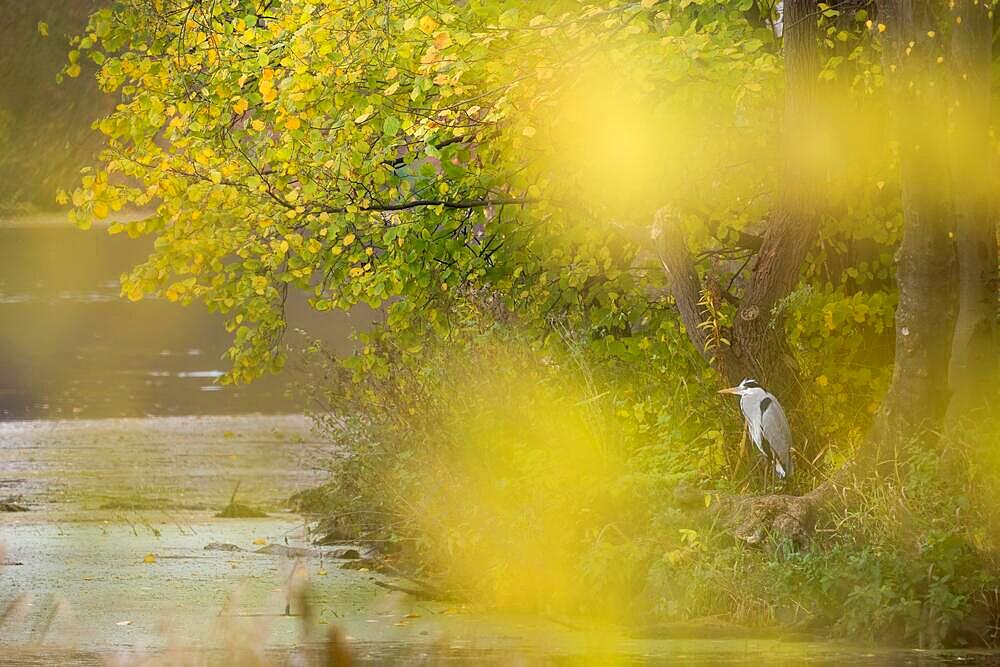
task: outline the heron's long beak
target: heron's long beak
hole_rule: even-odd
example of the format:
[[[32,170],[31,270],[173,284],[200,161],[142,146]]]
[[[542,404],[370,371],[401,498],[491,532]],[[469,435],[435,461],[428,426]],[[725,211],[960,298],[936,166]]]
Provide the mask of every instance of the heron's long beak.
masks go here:
[[[719,390],[717,393],[722,394],[739,394],[739,387],[732,387]]]

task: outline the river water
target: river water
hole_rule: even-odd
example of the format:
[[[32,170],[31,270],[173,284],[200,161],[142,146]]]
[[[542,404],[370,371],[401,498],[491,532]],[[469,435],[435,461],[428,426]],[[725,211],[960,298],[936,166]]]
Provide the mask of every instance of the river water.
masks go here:
[[[45,220],[0,225],[0,500],[11,497],[30,511],[0,514],[0,665],[207,664],[304,664],[331,627],[338,630],[355,662],[378,664],[640,664],[656,662],[691,664],[917,664],[993,662],[991,654],[877,650],[834,643],[766,640],[638,640],[618,631],[590,631],[545,617],[494,614],[471,603],[431,602],[383,586],[404,584],[363,570],[349,569],[327,549],[296,558],[257,552],[266,546],[313,548],[305,521],[282,507],[284,498],[326,479],[323,463],[333,445],[316,438],[292,397],[285,396],[284,377],[270,377],[246,388],[217,385],[228,340],[218,318],[200,310],[152,300],[134,304],[118,299],[118,275],[143,256],[145,244],[96,232],[83,233]],[[301,301],[292,302],[290,322],[342,351],[350,350],[350,329],[365,325],[364,316],[310,313]],[[214,516],[238,487],[240,501],[267,511],[266,518],[221,519]],[[227,551],[204,548],[214,543],[230,545]],[[295,598],[291,590],[308,591],[308,597]]]
[[[278,413],[296,410],[294,400],[285,396],[286,377],[267,377],[249,386],[224,387],[215,381],[227,366],[222,356],[230,342],[220,317],[197,305],[186,308],[153,298],[135,303],[119,298],[119,276],[146,256],[149,240],[107,235],[103,230],[80,231],[63,224],[60,217],[0,222],[0,420],[193,414]],[[349,351],[351,329],[365,326],[371,314],[365,310],[352,317],[342,313],[314,313],[297,294],[288,303],[289,331],[299,329],[328,342],[335,351]],[[288,343],[302,343],[306,339],[293,332]]]

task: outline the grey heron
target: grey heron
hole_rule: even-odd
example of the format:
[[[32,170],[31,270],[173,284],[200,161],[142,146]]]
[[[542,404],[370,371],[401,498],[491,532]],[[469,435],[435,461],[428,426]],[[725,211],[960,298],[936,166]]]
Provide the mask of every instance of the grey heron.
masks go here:
[[[752,379],[745,379],[735,387],[720,390],[719,393],[740,395],[740,405],[750,437],[760,452],[769,460],[773,460],[775,470],[782,480],[793,473],[791,431],[784,411],[774,395],[764,390],[758,382]]]

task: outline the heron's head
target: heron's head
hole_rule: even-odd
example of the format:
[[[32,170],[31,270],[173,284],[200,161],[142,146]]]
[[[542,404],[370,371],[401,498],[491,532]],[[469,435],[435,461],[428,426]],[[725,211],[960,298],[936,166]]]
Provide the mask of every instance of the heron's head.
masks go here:
[[[762,388],[760,384],[754,379],[744,379],[740,384],[734,387],[719,390],[719,393],[742,395],[752,392],[754,390],[761,390]]]

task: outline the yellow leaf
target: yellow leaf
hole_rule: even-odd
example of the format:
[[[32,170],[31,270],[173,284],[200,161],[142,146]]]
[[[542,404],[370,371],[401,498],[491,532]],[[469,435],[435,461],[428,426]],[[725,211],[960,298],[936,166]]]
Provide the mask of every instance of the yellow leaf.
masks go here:
[[[253,121],[252,121],[251,125],[254,130],[259,132],[265,129],[265,123],[258,119]]]
[[[93,212],[97,218],[102,219],[106,218],[109,214],[110,210],[109,209],[108,204],[102,201],[99,201],[94,203]]]
[[[821,375],[816,378],[816,382],[819,386],[824,387],[828,386],[828,379],[826,375]]]
[[[355,241],[356,237],[355,233],[350,233],[343,238],[342,244],[345,246],[349,246]]]
[[[285,121],[285,125],[286,129],[290,130],[294,130],[298,129],[301,125],[301,120],[296,116],[291,116]]]
[[[419,20],[418,25],[421,31],[427,34],[431,34],[439,25],[436,20],[429,16],[425,15]]]
[[[264,102],[267,103],[272,101],[278,96],[274,87],[274,82],[272,78],[266,75],[269,70],[265,70],[265,75],[258,84],[258,88],[262,96]],[[273,76],[273,70],[272,72],[271,76]]]
[[[49,32],[49,28],[47,23],[43,21],[39,21],[37,25],[37,29],[39,33],[42,37],[48,37]]]
[[[354,267],[350,269],[349,274],[352,277],[359,277],[364,273],[364,269],[360,267]]]
[[[268,541],[264,538],[255,538],[252,543],[256,545],[266,545]]]
[[[152,564],[157,562],[157,557],[152,553],[147,553],[143,559],[144,564]]]
[[[237,101],[233,106],[233,111],[237,114],[243,115],[248,108],[248,101],[244,98],[240,97]]]
[[[59,190],[56,195],[56,200],[57,204],[61,205],[65,205],[69,202],[69,198],[67,194],[64,190]]]
[[[69,77],[74,78],[78,77],[81,72],[80,64],[76,63],[72,63],[66,70],[66,73]]]
[[[446,31],[441,31],[436,34],[434,38],[433,44],[436,49],[441,50],[446,49],[451,43],[450,34]]]

